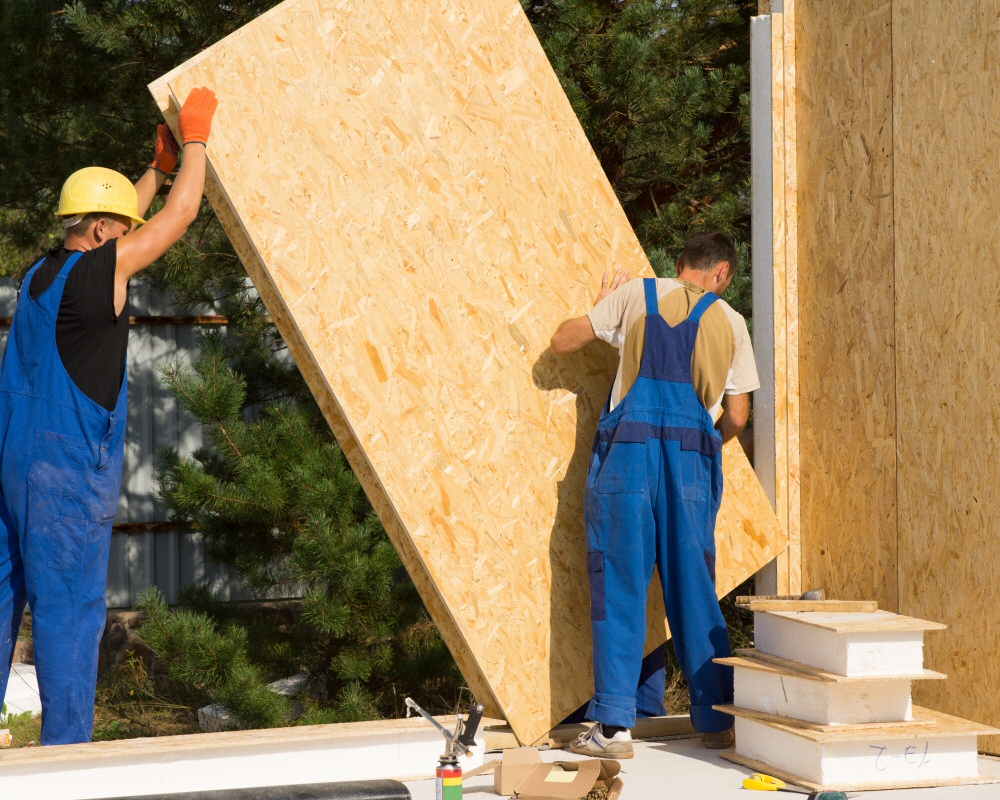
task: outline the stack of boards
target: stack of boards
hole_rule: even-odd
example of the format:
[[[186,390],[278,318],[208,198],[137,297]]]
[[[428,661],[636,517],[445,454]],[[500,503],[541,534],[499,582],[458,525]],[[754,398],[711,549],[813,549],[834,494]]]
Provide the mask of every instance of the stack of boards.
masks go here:
[[[734,705],[716,707],[735,716],[736,750],[727,759],[811,789],[857,790],[938,786],[993,782],[995,778],[979,776],[977,737],[999,733],[996,729],[912,705],[911,696],[913,680],[943,680],[946,676],[923,668],[923,634],[946,626],[879,610],[874,602],[862,601],[759,601],[748,605],[755,615],[755,649],[738,651],[738,657],[717,660],[735,670]]]

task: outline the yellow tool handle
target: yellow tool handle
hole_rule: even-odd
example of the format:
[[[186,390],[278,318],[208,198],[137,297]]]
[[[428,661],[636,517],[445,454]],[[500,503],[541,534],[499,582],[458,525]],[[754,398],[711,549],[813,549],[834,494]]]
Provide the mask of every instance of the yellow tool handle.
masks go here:
[[[756,773],[744,780],[743,787],[745,789],[761,791],[777,791],[786,787],[785,783],[779,779],[768,775]]]

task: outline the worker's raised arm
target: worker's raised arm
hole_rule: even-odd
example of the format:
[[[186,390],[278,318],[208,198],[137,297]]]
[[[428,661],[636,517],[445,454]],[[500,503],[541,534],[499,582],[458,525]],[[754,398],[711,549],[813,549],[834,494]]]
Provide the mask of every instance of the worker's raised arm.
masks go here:
[[[180,128],[184,146],[182,166],[173,184],[164,208],[139,229],[118,241],[117,254],[116,282],[122,291],[130,278],[153,263],[181,238],[195,219],[200,208],[204,186],[206,162],[205,148],[210,132],[212,118],[218,104],[213,92],[206,88],[196,88],[191,92],[180,113]]]
[[[718,424],[718,428],[725,442],[738,435],[746,426],[749,419],[750,403],[750,397],[749,393],[742,394],[726,395],[724,401],[724,410]]]
[[[134,185],[137,192],[139,215],[144,217],[153,199],[167,178],[176,167],[179,153],[179,146],[168,126],[160,123],[157,130],[157,136],[154,159],[149,168]]]

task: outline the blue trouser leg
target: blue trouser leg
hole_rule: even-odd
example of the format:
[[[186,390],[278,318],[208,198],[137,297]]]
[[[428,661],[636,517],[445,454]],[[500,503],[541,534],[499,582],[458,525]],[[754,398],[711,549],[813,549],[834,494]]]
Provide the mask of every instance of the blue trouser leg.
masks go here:
[[[66,506],[61,497],[29,486],[27,524],[21,537],[28,598],[32,611],[34,651],[42,706],[42,745],[88,742],[92,739],[99,644],[106,620],[105,591],[112,520],[97,523],[58,512]]]
[[[733,726],[733,717],[714,710],[711,706],[731,703],[733,698],[733,669],[713,664],[713,658],[729,657],[731,653],[727,627],[718,602],[715,587],[715,555],[714,532],[718,507],[711,499],[710,490],[702,488],[697,476],[706,476],[709,471],[699,460],[707,458],[698,453],[680,450],[678,444],[665,442],[663,465],[655,502],[658,566],[662,581],[666,610],[676,654],[690,691],[692,725],[700,732],[722,731]]]
[[[26,601],[24,585],[23,569],[18,538],[7,514],[2,495],[0,495],[0,703],[5,696],[16,642]]]
[[[594,649],[595,694],[587,710],[588,718],[609,725],[634,728],[636,716],[636,695],[646,634],[646,600],[655,560],[654,528],[651,507],[646,489],[646,446],[638,443],[617,443],[595,457],[591,472],[597,478],[588,482],[586,508],[588,559],[591,587],[591,613]],[[607,457],[607,463],[600,467],[601,457]]]
[[[640,672],[639,684],[636,694],[636,712],[638,717],[652,717],[665,715],[666,711],[664,703],[666,684],[665,664],[663,647],[658,647],[643,659]]]

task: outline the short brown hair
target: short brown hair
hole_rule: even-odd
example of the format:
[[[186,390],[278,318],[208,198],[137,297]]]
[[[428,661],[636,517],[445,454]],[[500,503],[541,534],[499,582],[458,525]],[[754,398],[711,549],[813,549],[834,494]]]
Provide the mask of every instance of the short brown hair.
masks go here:
[[[86,236],[89,232],[92,225],[100,220],[111,221],[117,221],[124,225],[131,225],[131,220],[127,217],[109,212],[90,212],[83,216],[80,221],[65,230],[66,235]]]
[[[729,237],[720,232],[702,232],[694,235],[688,239],[677,262],[677,269],[678,273],[686,267],[705,272],[709,272],[721,262],[729,262],[729,275],[734,275],[738,267],[738,254],[735,246]]]

